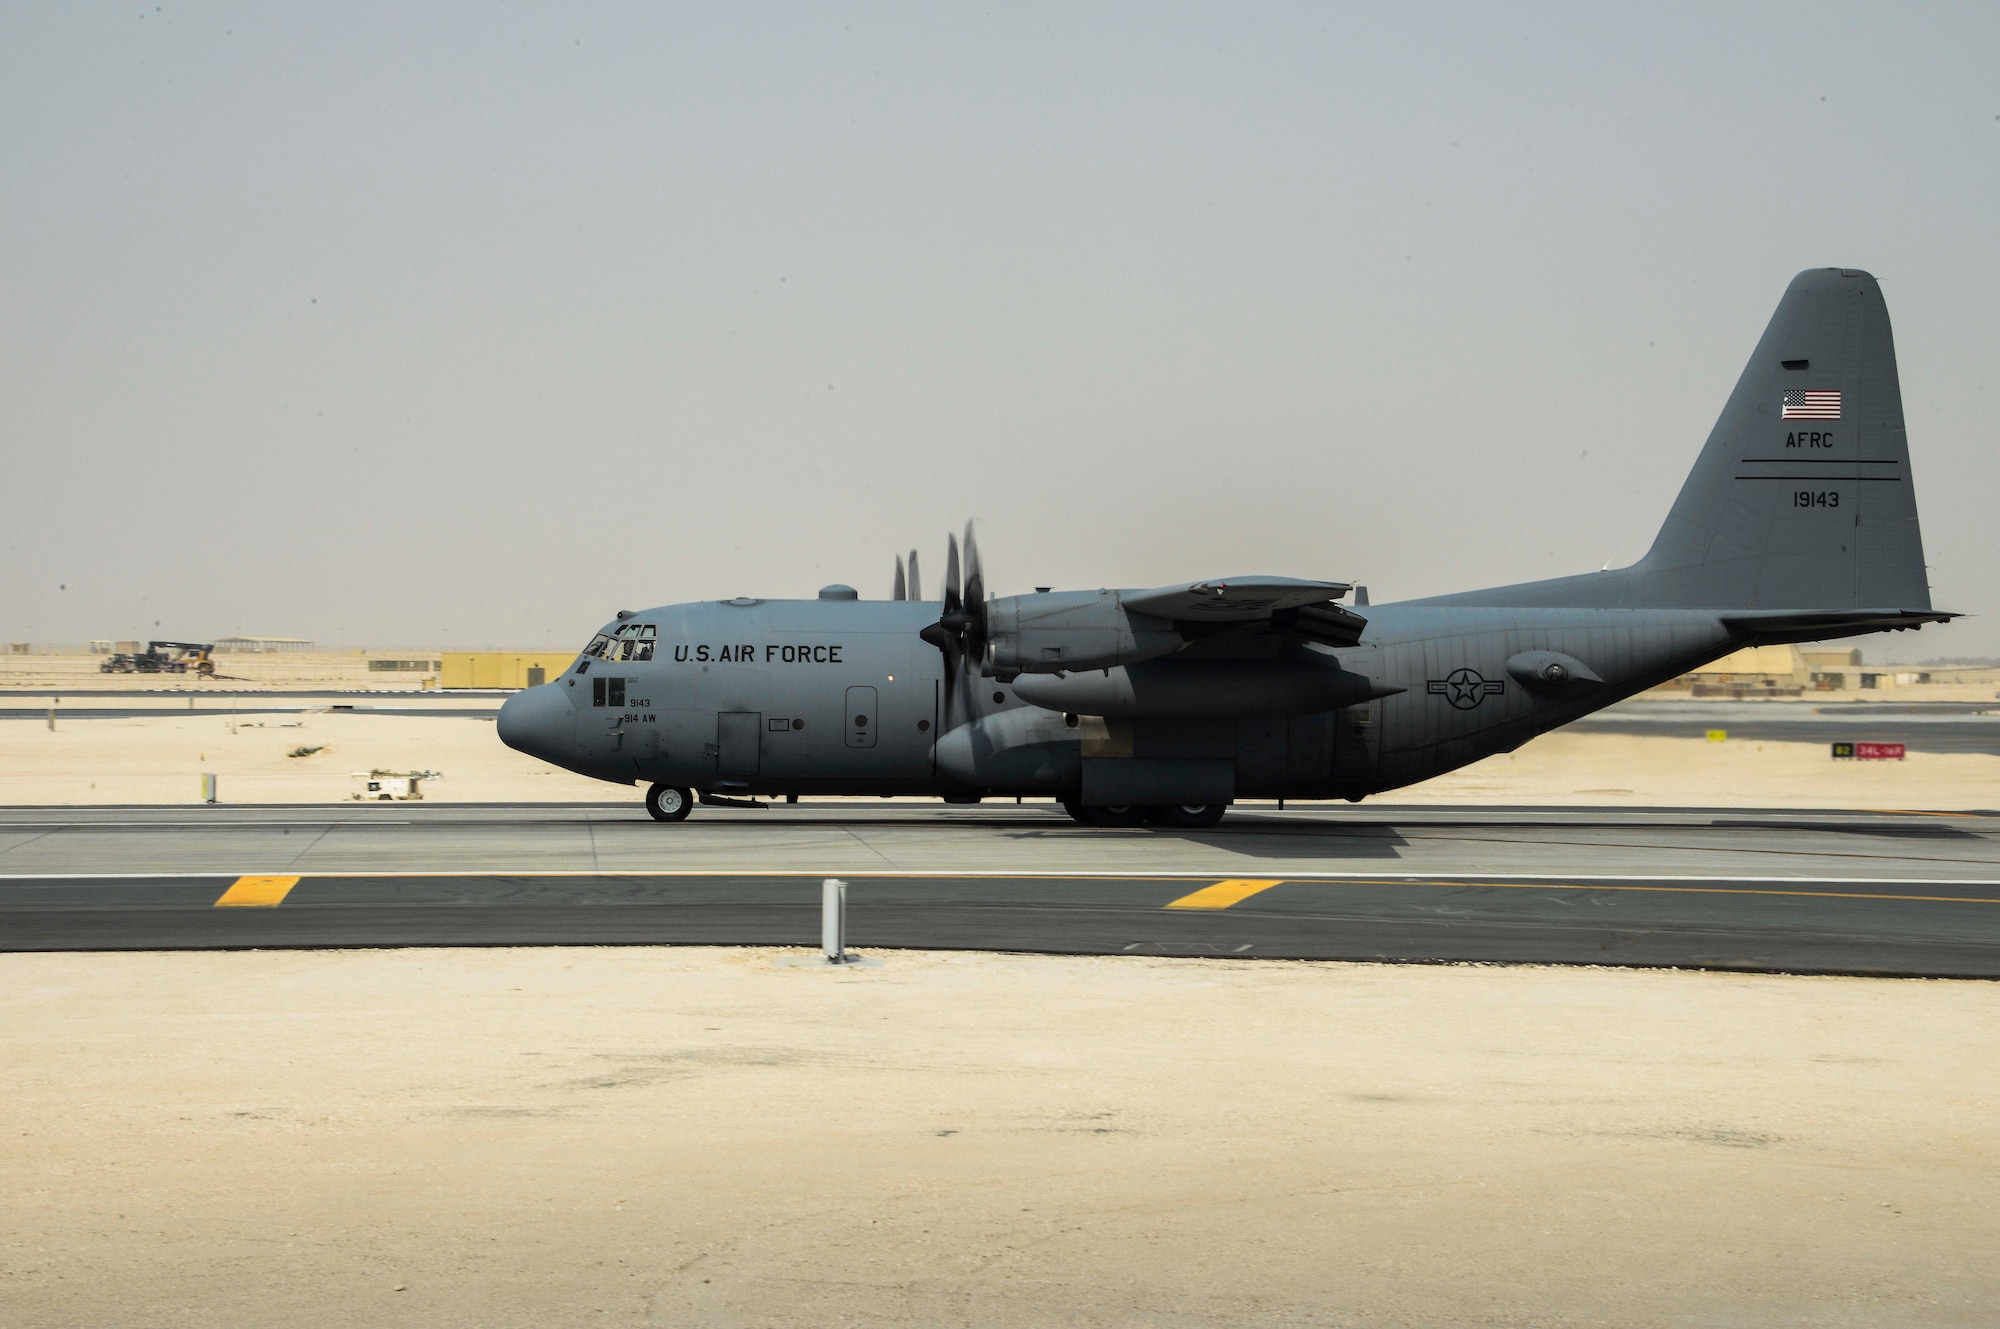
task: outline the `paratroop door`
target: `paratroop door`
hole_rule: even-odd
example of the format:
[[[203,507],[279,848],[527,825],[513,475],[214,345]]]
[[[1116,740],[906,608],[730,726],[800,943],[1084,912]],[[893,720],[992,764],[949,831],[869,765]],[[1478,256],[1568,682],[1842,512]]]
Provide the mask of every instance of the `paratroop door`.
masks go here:
[[[717,718],[717,773],[719,777],[730,778],[754,777],[759,774],[761,737],[764,725],[762,713],[738,712],[721,712]]]

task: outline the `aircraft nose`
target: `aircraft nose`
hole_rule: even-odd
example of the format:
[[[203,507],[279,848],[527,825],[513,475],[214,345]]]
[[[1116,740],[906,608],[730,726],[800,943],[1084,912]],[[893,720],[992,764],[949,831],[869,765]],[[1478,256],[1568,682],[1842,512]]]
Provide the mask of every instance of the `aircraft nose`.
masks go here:
[[[555,682],[520,690],[504,702],[497,717],[496,730],[501,741],[519,751],[559,764],[569,757],[573,742],[574,712],[562,686]]]

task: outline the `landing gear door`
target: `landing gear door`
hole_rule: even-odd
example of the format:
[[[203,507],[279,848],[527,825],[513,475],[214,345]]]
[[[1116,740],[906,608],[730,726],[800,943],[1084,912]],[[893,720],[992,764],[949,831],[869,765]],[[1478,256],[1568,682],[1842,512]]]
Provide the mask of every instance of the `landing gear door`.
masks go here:
[[[848,748],[871,748],[875,746],[879,715],[877,703],[877,689],[871,686],[854,686],[846,689],[846,708],[845,741]]]
[[[761,712],[720,712],[717,717],[717,777],[739,779],[755,777],[760,774],[760,749],[764,718]]]

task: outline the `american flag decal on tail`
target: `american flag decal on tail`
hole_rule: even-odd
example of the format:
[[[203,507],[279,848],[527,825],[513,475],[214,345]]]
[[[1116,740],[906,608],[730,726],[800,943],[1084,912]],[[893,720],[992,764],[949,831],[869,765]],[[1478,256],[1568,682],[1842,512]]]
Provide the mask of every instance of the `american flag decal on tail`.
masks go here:
[[[1841,418],[1841,392],[1837,390],[1790,390],[1782,392],[1781,419],[1837,421]]]

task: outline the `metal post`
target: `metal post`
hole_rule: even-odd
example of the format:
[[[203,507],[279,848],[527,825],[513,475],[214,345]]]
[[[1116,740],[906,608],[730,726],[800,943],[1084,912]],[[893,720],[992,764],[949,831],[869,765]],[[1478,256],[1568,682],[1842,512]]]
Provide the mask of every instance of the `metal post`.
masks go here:
[[[214,804],[218,801],[217,788],[217,777],[215,773],[205,772],[201,775],[202,800],[206,804]]]
[[[50,732],[56,732],[56,708],[53,703],[48,709],[47,716],[47,727]]]
[[[825,962],[829,964],[844,964],[848,962],[845,946],[845,909],[846,883],[840,879],[828,878],[823,881],[822,914],[822,949]]]

